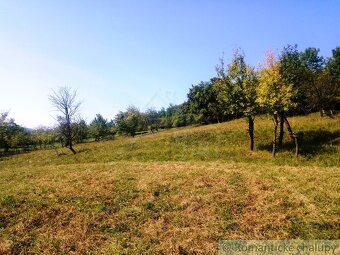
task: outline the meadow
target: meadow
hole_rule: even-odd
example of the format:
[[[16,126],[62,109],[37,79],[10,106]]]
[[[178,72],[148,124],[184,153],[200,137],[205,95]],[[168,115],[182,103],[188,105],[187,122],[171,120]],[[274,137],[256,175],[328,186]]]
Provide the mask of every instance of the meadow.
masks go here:
[[[260,116],[255,119],[255,152],[249,152],[246,120],[240,119],[218,124],[171,129],[152,134],[134,137],[119,137],[114,140],[81,144],[74,146],[78,153],[74,155],[64,148],[37,151],[0,159],[0,254],[217,254],[219,239],[338,239],[340,235],[340,170],[340,116],[322,118],[317,114],[289,118],[294,131],[298,133],[301,146],[299,159],[294,156],[294,146],[285,133],[284,145],[273,159],[271,152],[272,122],[268,116]]]

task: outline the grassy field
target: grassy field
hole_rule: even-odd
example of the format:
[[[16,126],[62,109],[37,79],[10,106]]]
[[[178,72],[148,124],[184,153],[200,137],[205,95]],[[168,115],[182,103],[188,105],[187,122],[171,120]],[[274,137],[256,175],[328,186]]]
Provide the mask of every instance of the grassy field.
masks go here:
[[[248,142],[245,119],[213,125],[175,129],[133,138],[120,138],[110,141],[77,145],[78,154],[74,155],[64,149],[58,149],[58,157],[55,150],[42,150],[3,159],[0,163],[0,254],[216,254],[218,250],[218,240],[225,239],[336,239],[340,237],[340,161],[340,117],[331,118],[320,118],[316,113],[308,116],[290,118],[293,129],[298,132],[301,140],[301,156],[296,160],[293,145],[286,137],[284,148],[279,151],[275,160],[271,155],[272,122],[266,116],[255,119],[255,132],[256,152],[248,152]]]

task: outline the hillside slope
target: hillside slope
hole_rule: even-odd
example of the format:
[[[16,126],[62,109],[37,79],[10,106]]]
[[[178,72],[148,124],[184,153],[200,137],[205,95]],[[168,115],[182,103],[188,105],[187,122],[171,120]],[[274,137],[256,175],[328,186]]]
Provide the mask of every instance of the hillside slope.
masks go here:
[[[313,114],[308,116],[290,118],[294,131],[300,133],[302,149],[300,159],[295,159],[292,146],[287,137],[284,147],[273,160],[271,153],[272,122],[265,117],[258,117],[255,122],[256,150],[253,154],[248,151],[246,125],[244,119],[213,125],[175,129],[133,138],[122,138],[112,141],[77,145],[78,154],[72,155],[66,150],[57,149],[61,155],[57,156],[55,150],[36,151],[0,161],[0,254],[32,253],[37,254],[177,254],[181,251],[193,254],[218,253],[218,239],[337,239],[340,235],[340,230],[338,222],[340,212],[339,179],[340,175],[339,150],[340,118],[330,119]]]

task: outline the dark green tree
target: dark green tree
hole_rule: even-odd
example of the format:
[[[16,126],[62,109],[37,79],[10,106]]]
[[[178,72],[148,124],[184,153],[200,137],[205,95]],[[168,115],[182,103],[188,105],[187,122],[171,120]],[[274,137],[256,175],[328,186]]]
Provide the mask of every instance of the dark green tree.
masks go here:
[[[300,53],[300,58],[302,65],[304,68],[304,75],[305,89],[307,97],[307,106],[310,111],[319,110],[321,116],[323,116],[325,105],[326,102],[323,99],[322,93],[320,85],[320,77],[324,75],[322,75],[325,64],[325,61],[323,57],[319,55],[320,50],[312,47],[309,47],[304,51]]]
[[[89,132],[91,136],[95,138],[95,141],[98,141],[103,139],[110,134],[110,126],[108,121],[100,114],[96,114],[96,116],[89,126]]]
[[[187,93],[188,103],[189,109],[192,114],[197,116],[201,123],[214,123],[219,122],[223,120],[223,116],[220,102],[217,99],[217,92],[214,86],[213,82],[200,82],[200,83],[191,87],[188,94]]]

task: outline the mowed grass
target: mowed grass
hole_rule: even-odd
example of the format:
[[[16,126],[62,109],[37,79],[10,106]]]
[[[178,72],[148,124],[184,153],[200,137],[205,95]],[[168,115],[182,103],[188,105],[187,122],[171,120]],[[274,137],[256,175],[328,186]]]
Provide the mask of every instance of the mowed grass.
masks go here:
[[[54,150],[35,151],[0,161],[0,254],[216,254],[218,250],[218,240],[225,239],[337,239],[340,235],[340,184],[339,142],[340,118],[320,118],[316,113],[309,116],[290,118],[294,131],[301,133],[301,158],[295,159],[291,142],[286,138],[284,148],[278,152],[277,158],[273,159],[270,150],[270,142],[272,135],[272,122],[265,117],[256,118],[256,152],[249,153],[245,120],[238,120],[214,125],[176,129],[134,138],[122,138],[112,141],[77,145],[78,154],[74,155],[63,149],[58,149],[61,155],[57,156]]]

